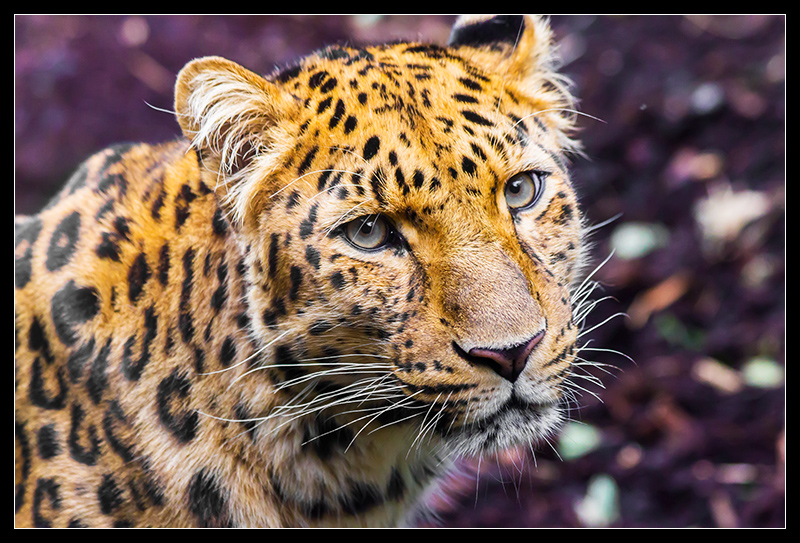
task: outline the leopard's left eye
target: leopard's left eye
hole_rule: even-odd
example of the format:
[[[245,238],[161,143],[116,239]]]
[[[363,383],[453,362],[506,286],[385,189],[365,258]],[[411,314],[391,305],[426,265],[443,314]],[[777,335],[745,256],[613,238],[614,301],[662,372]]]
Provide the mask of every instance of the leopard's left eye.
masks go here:
[[[367,251],[377,250],[382,248],[391,242],[395,233],[390,222],[381,215],[367,215],[355,219],[347,223],[344,227],[344,234],[347,240],[359,249]]]
[[[523,210],[535,204],[543,191],[545,175],[540,172],[530,171],[517,174],[508,180],[506,184],[504,193],[507,205],[512,210]]]

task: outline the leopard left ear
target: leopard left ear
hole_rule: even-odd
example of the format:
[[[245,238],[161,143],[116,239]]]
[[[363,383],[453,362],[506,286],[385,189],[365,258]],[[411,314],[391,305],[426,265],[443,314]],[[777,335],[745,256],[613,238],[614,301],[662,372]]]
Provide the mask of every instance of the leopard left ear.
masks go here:
[[[569,137],[575,126],[575,100],[571,93],[569,80],[557,71],[559,61],[548,20],[542,16],[524,15],[467,15],[458,18],[451,32],[448,45],[457,51],[458,55],[479,68],[499,76],[504,82],[512,84],[516,92],[535,102],[543,113],[538,118],[555,129],[563,150],[578,151],[580,145]]]
[[[556,56],[552,40],[552,33],[548,20],[540,16],[526,15],[465,15],[458,18],[451,32],[448,46],[459,48],[459,52],[470,60],[488,71],[503,75],[507,79],[532,86],[553,74],[555,67]]]

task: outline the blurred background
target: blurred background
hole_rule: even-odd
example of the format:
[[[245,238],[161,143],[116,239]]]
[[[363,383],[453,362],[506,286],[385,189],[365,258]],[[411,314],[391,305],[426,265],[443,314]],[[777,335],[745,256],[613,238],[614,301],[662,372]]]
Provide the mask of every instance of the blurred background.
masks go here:
[[[779,16],[553,16],[551,21],[564,63],[563,71],[572,78],[582,113],[579,120],[586,156],[573,159],[572,173],[589,225],[616,219],[592,231],[594,264],[613,256],[593,276],[603,285],[594,298],[606,298],[587,316],[583,340],[592,342],[580,355],[603,366],[583,368],[600,379],[574,379],[585,390],[562,436],[531,451],[516,451],[480,462],[469,462],[447,483],[448,494],[431,500],[439,520],[421,521],[422,526],[469,527],[785,527],[785,17]],[[160,142],[180,135],[172,115],[153,108],[171,109],[175,74],[192,57],[221,54],[261,74],[330,43],[373,43],[400,39],[446,43],[454,16],[231,16],[15,16],[15,213],[36,213],[85,157],[111,143],[123,141]]]

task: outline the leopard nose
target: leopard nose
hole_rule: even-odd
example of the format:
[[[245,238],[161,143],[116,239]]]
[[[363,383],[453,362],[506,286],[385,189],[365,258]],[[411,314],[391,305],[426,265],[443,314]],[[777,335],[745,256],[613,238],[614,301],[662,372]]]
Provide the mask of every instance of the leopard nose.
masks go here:
[[[510,382],[515,382],[525,367],[529,355],[544,336],[543,330],[528,340],[516,345],[506,348],[481,348],[477,347],[470,349],[465,358],[471,362],[477,364],[485,365]]]

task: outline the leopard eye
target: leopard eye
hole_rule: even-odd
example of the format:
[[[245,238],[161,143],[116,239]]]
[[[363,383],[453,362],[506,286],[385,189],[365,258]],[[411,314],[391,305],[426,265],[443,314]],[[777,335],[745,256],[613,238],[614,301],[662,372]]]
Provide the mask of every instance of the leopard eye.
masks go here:
[[[543,191],[544,175],[539,172],[531,171],[517,174],[507,181],[504,194],[508,207],[513,210],[521,210],[532,206],[536,202]]]
[[[348,241],[359,249],[366,250],[374,250],[379,249],[388,244],[391,239],[393,232],[391,225],[387,219],[380,215],[366,215],[355,219],[346,224],[344,228],[344,234]]]

